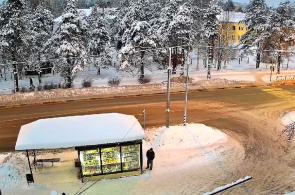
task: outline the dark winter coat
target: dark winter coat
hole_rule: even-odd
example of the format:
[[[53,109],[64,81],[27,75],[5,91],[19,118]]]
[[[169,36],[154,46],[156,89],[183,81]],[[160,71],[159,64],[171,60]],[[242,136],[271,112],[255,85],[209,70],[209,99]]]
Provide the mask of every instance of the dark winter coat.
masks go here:
[[[147,151],[146,156],[148,159],[149,160],[153,160],[155,158],[155,154],[153,150],[152,151],[151,149]]]

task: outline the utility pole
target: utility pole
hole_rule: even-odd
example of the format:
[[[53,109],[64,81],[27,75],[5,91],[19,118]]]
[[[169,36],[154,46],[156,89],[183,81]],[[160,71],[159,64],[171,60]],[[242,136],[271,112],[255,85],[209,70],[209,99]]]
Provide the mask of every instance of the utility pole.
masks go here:
[[[169,128],[170,120],[169,122],[170,118],[170,78],[172,69],[171,64],[171,48],[169,48],[169,65],[167,70],[168,72],[167,90],[167,101],[166,116],[166,127]]]
[[[280,74],[280,70],[281,58],[281,53],[279,50],[278,55],[278,63],[277,70],[277,74]]]
[[[207,79],[211,79],[211,69],[210,71],[212,64],[213,66],[213,61],[214,53],[213,48],[214,50],[214,36],[212,35],[210,35],[209,40],[209,59],[208,66]]]
[[[187,65],[186,80],[186,86],[185,101],[185,109],[184,118],[183,125],[186,126],[187,124],[187,112],[188,96],[188,90],[189,74],[189,63],[192,63],[192,58],[191,53],[189,53],[188,56],[189,56],[188,58]],[[190,47],[190,45],[188,51],[188,52],[191,52]]]
[[[144,108],[143,112],[144,122],[144,127],[143,128],[145,132],[146,120],[146,112]]]
[[[17,64],[13,64],[13,71],[14,85],[14,91],[15,93],[19,91],[18,75],[18,73]],[[14,61],[13,63],[15,63]]]

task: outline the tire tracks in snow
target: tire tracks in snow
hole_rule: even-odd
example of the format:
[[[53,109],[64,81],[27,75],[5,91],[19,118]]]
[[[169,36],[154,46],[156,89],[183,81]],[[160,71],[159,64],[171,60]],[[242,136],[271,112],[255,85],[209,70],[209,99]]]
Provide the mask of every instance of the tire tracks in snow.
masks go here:
[[[212,154],[211,151],[207,150],[205,146],[203,146],[189,129],[187,126],[185,128],[186,130],[191,136],[197,146],[205,155],[208,160],[214,162],[224,173],[232,178],[232,177],[236,178],[235,174],[226,167],[221,164],[220,159],[220,158]],[[253,192],[251,193],[249,191],[243,184],[239,185],[241,186],[245,193],[245,194],[253,194]]]

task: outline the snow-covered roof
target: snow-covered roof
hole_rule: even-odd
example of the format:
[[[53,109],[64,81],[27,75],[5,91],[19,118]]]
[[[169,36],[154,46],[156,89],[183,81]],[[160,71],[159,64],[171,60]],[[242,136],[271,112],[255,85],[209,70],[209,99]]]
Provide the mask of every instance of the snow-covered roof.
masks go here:
[[[92,9],[78,9],[78,10],[80,17],[85,17],[83,16],[89,17],[92,11]],[[115,10],[114,8],[107,8],[105,9],[106,15],[106,17],[109,19],[113,19],[117,16],[111,14],[116,11]],[[60,16],[55,19],[54,20],[55,23],[60,23],[62,20],[62,16]]]
[[[78,116],[74,116],[54,118],[42,119],[33,122],[22,126],[19,133],[15,147],[15,150],[46,149],[63,148],[104,144],[140,140],[145,138],[145,134],[138,120],[132,115],[128,115],[116,113],[109,113],[107,114],[98,114]]]
[[[78,10],[80,17],[87,16],[87,17],[90,16],[91,12],[91,9],[78,9]],[[54,19],[55,24],[56,23],[60,23],[62,20],[62,16],[57,17],[59,18]]]
[[[245,19],[246,15],[246,13],[239,12],[229,11],[231,12],[223,11],[222,11],[220,15],[217,16],[217,19],[221,22],[227,22],[238,23]]]

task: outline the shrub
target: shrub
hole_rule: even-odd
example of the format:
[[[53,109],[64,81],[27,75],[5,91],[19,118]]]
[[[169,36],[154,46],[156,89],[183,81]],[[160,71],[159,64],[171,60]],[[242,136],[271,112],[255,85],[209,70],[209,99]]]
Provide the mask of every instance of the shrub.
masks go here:
[[[63,84],[62,83],[62,88],[65,89],[69,88],[73,88],[73,84],[68,82],[67,82]]]
[[[144,77],[140,77],[138,78],[138,82],[141,84],[145,84],[150,83],[152,79],[150,75],[145,75]]]
[[[42,91],[43,90],[43,86],[42,85],[38,85],[37,87],[37,91]]]
[[[24,93],[28,91],[26,87],[25,88],[24,86],[20,88],[19,91],[19,92]]]
[[[30,86],[28,89],[28,91],[33,92],[31,91],[35,91],[35,86]]]
[[[114,77],[109,77],[108,80],[108,85],[112,87],[114,86],[118,86],[120,83],[121,82],[121,78],[120,78],[117,76],[112,76]]]
[[[43,85],[43,89],[46,90],[50,90],[49,82],[48,84],[47,82]]]
[[[58,89],[58,84],[52,83],[51,82],[52,89]]]
[[[88,77],[89,78],[84,78],[82,82],[82,88],[85,88],[92,87],[92,84],[93,80],[92,79]]]

